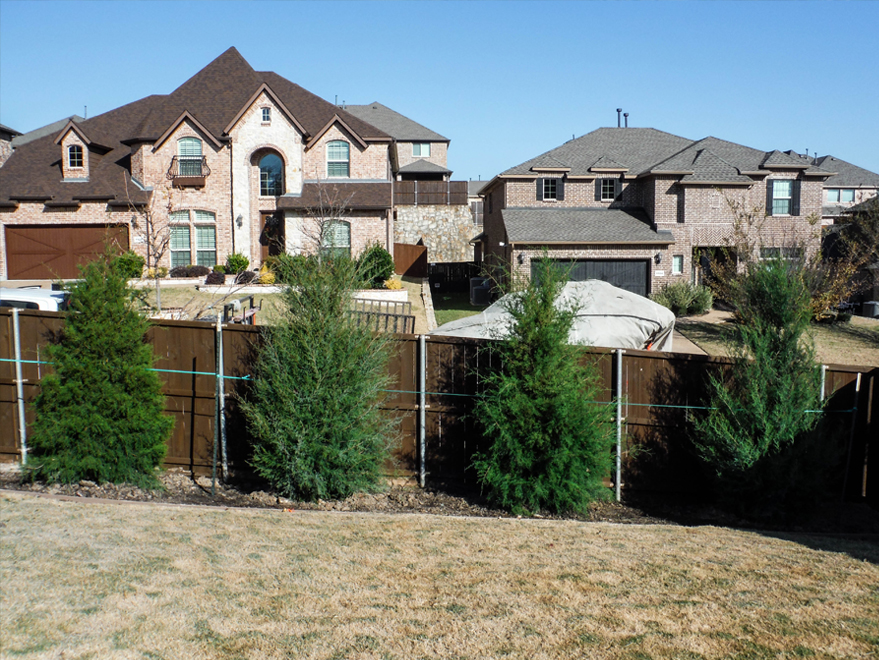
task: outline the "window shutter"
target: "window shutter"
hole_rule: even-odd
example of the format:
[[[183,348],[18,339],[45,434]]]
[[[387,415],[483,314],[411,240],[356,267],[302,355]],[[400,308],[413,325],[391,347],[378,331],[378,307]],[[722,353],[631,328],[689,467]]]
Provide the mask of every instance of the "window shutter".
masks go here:
[[[766,215],[773,215],[773,192],[774,180],[768,180],[766,187],[767,196],[766,207]]]
[[[560,201],[564,200],[564,179],[560,178],[556,180],[556,184],[557,188],[556,189],[557,195],[556,200]]]
[[[793,181],[792,190],[791,211],[791,215],[796,216],[800,216],[800,185],[802,181],[798,180]]]
[[[536,199],[541,202],[544,198],[544,178],[538,178],[536,182],[537,187],[536,190]]]
[[[622,183],[620,179],[614,179],[614,199],[616,200],[620,199],[622,187]]]
[[[595,178],[595,201],[601,201],[601,194],[602,178]]]

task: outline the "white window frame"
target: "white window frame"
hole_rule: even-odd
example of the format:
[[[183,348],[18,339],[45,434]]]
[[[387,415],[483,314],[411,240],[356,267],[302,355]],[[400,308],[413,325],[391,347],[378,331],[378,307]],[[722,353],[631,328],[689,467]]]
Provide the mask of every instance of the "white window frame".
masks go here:
[[[83,169],[85,160],[83,147],[80,145],[69,145],[68,148],[68,157],[67,161],[68,169]],[[78,150],[78,155],[79,165],[73,165],[72,153],[74,149]]]
[[[413,150],[413,157],[429,158],[431,149],[430,150],[431,144],[428,142],[417,142],[412,144]]]
[[[852,188],[842,188],[840,191],[840,203],[854,203],[855,199],[855,190]],[[850,196],[850,200],[845,198]]]
[[[543,178],[543,200],[557,201],[558,197],[558,186],[557,184],[558,180],[554,178]]]
[[[616,180],[608,178],[603,178],[601,181],[600,197],[602,202],[613,202],[616,198]],[[610,186],[610,197],[606,196],[606,186]]]
[[[326,223],[322,228],[321,251],[332,256],[337,256],[343,254],[350,258],[351,256],[351,223],[343,220],[337,220]]]
[[[170,214],[170,233],[169,242],[170,266],[172,269],[179,266],[187,266],[191,264],[192,233],[189,223],[189,211],[178,211]],[[179,246],[175,247],[176,243],[175,234],[183,235],[183,230],[185,230],[186,242],[186,247]],[[185,261],[181,258],[185,255]]]
[[[793,209],[793,202],[794,188],[795,184],[793,179],[774,179],[771,184],[772,186],[772,203],[771,216],[791,216]],[[789,187],[787,196],[778,195],[779,187],[778,183],[786,183]],[[786,204],[787,210],[783,210],[782,204]]]
[[[826,201],[829,203],[839,203],[841,198],[841,188],[830,188],[826,190]]]
[[[198,265],[213,267],[217,262],[217,241],[216,216],[215,212],[198,209],[174,211],[169,215],[170,233],[169,249],[171,268],[179,266]],[[186,247],[175,247],[175,230],[186,229]],[[204,232],[205,227],[213,229],[212,239],[206,246],[198,235]],[[182,257],[186,254],[185,263]]]
[[[326,155],[327,157],[327,178],[350,178],[350,145],[347,141],[341,140],[334,140],[327,143]],[[345,145],[347,156],[344,158],[331,158],[331,149],[338,145]],[[345,175],[331,173],[331,165],[337,166],[344,163],[345,169]]]
[[[199,138],[192,136],[186,136],[179,139],[177,144],[178,158],[178,172],[180,176],[202,176],[203,144]],[[197,155],[193,147],[198,144]]]
[[[271,123],[271,107],[262,107],[261,110],[262,123]]]

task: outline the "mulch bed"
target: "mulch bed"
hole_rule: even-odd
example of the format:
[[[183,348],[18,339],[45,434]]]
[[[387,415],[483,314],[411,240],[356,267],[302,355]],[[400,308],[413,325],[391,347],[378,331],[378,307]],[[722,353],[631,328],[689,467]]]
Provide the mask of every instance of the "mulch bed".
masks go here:
[[[478,492],[451,492],[438,488],[423,488],[410,484],[392,483],[379,493],[357,493],[344,500],[332,501],[302,502],[276,496],[267,490],[266,485],[253,478],[240,478],[225,484],[218,478],[215,489],[209,476],[193,476],[182,470],[168,470],[159,476],[164,489],[146,490],[131,485],[99,484],[89,481],[66,485],[23,481],[16,465],[0,466],[0,489],[5,489],[54,496],[162,503],[168,504],[320,511],[368,512],[393,514],[404,513],[474,517],[516,517],[509,512],[491,507]],[[624,494],[626,502],[594,502],[587,516],[556,516],[549,514],[534,517],[550,519],[567,519],[625,524],[651,524],[714,525],[732,527],[763,527],[758,523],[738,518],[709,505],[690,502],[677,502],[652,495]],[[841,534],[879,535],[879,512],[863,504],[829,505],[806,523],[791,525],[773,525],[775,529]]]

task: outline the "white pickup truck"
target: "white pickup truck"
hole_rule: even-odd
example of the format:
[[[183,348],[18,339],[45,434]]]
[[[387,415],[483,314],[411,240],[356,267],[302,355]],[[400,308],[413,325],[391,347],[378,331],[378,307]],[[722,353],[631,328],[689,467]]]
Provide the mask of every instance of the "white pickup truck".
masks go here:
[[[66,311],[70,293],[38,288],[8,288],[2,287],[0,291],[0,308],[8,307],[12,308],[54,311]]]

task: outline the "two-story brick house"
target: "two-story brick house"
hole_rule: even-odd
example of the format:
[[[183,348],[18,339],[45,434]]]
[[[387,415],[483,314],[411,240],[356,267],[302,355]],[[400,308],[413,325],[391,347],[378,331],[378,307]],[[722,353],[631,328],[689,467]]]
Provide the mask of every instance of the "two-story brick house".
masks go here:
[[[677,280],[697,278],[706,253],[726,245],[733,237],[736,215],[728,201],[739,203],[745,210],[765,209],[767,214],[754,241],[768,254],[798,244],[815,251],[819,246],[824,181],[835,173],[796,156],[778,151],[766,152],[710,137],[696,141],[647,128],[601,128],[509,169],[494,178],[484,189],[484,232],[481,239],[486,261],[507,264],[517,273],[530,275],[531,260],[547,249],[553,259],[573,264],[572,277],[602,279],[643,295]]]
[[[273,252],[315,250],[315,217],[344,202],[345,215],[324,232],[324,244],[356,255],[367,245],[376,241],[393,251],[394,229],[392,186],[394,175],[391,152],[395,140],[385,132],[274,73],[255,71],[232,47],[170,94],[150,96],[90,119],[68,121],[61,130],[18,146],[0,172],[0,279],[76,277],[75,261],[100,249],[108,233],[120,243],[145,255],[150,246],[143,227],[147,212],[155,227],[170,222],[170,250],[161,263],[166,266],[222,263],[231,251],[246,254],[254,265]]]

